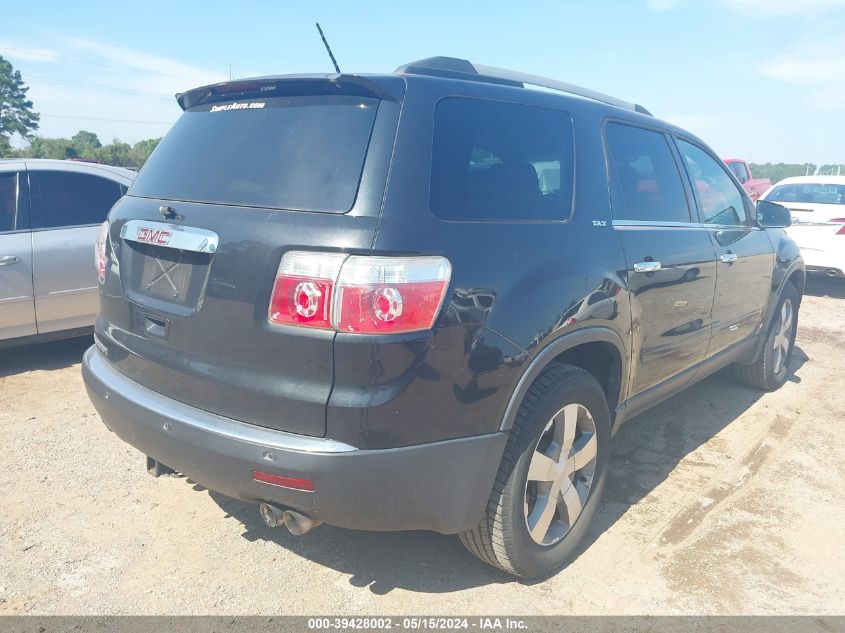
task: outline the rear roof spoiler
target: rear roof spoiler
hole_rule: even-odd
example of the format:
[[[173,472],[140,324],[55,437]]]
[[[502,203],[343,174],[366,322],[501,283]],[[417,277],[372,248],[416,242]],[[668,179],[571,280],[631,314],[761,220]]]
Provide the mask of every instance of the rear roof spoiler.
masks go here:
[[[223,82],[199,87],[175,95],[178,103],[183,110],[208,103],[249,98],[269,98],[281,96],[334,95],[349,95],[375,98],[391,101],[399,101],[403,98],[404,84],[399,78],[392,81],[376,81],[364,76],[348,74],[316,75],[288,75],[259,77]]]
[[[417,74],[500,84],[518,87],[536,86],[578,96],[628,110],[651,116],[650,112],[642,106],[583,87],[540,76],[485,65],[475,64],[465,59],[438,56],[408,63],[397,68],[395,72],[401,74]]]

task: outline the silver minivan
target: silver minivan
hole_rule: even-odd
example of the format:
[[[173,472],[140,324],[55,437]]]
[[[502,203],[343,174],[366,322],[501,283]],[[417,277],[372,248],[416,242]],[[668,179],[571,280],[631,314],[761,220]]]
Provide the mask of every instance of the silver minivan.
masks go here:
[[[91,331],[98,308],[97,275],[94,260],[94,246],[98,231],[112,205],[127,191],[137,174],[129,169],[65,160],[21,159],[17,160],[0,160],[0,346],[85,334]]]

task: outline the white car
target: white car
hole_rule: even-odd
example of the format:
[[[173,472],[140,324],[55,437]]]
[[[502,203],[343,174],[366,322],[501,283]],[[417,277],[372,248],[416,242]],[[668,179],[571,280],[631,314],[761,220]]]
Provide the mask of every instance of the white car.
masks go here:
[[[788,207],[792,213],[792,226],[786,230],[799,246],[808,272],[822,273],[830,276],[845,277],[845,176],[805,176],[785,178],[766,191],[761,198]]]

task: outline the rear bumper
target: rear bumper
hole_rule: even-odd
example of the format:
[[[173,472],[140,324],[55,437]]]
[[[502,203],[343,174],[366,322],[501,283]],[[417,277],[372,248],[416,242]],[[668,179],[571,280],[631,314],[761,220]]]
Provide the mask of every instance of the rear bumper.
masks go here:
[[[836,266],[808,266],[806,266],[806,273],[825,275],[832,277],[845,277],[845,265],[840,267]]]
[[[798,244],[808,273],[817,273],[826,274],[832,270],[835,276],[841,276],[845,270],[845,250],[843,246],[845,242],[845,237],[832,235],[813,244]]]
[[[107,427],[140,451],[210,489],[249,502],[267,501],[299,510],[331,525],[357,529],[380,530],[424,529],[453,534],[474,527],[482,517],[507,438],[504,432],[394,449],[363,450],[328,439],[303,436],[251,425],[210,413],[166,397],[135,382],[115,370],[94,346],[84,354],[82,368],[84,381],[91,400]],[[254,481],[251,475],[254,470],[313,480],[315,492],[293,490]]]

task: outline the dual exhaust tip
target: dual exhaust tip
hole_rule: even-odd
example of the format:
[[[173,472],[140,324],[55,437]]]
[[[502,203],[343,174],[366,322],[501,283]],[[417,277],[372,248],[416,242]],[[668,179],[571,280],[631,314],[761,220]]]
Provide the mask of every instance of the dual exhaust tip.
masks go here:
[[[272,528],[285,526],[292,535],[299,536],[306,534],[313,528],[319,525],[321,522],[311,517],[290,509],[285,510],[269,503],[261,503],[259,507],[260,514],[266,525]]]

